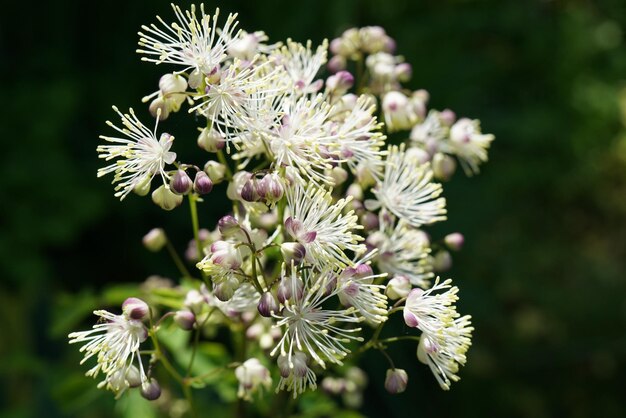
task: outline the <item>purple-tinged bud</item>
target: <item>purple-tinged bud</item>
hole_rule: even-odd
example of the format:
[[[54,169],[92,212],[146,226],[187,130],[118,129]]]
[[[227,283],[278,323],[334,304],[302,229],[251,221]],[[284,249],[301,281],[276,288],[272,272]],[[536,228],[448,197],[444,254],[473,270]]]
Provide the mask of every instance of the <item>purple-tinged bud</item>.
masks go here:
[[[447,247],[454,251],[458,251],[463,247],[464,243],[464,236],[460,233],[457,232],[449,234],[448,235],[444,237],[444,241]]]
[[[174,318],[174,322],[182,329],[188,331],[193,329],[195,324],[196,320],[194,313],[189,310],[180,310],[175,313]]]
[[[169,114],[169,109],[165,100],[161,97],[157,97],[150,103],[149,107],[149,111],[152,116],[162,121],[168,118]]]
[[[386,377],[384,385],[386,390],[391,394],[398,394],[404,392],[406,388],[408,381],[408,376],[405,370],[401,369],[388,369],[386,373]]]
[[[149,312],[149,307],[146,302],[140,299],[134,297],[130,297],[125,300],[122,305],[122,309],[124,313],[128,318],[136,320],[143,320],[148,316]]]
[[[284,259],[287,264],[291,264],[292,260],[297,266],[305,258],[306,254],[306,249],[302,243],[296,242],[287,242],[282,244],[280,249]]]
[[[424,103],[428,103],[430,96],[429,92],[424,89],[420,89],[415,91],[412,95],[412,97],[413,97],[420,100]]]
[[[257,308],[260,315],[266,317],[271,317],[273,312],[274,313],[278,312],[278,304],[275,297],[273,296],[271,292],[266,292],[261,295]]]
[[[445,181],[449,181],[454,174],[456,170],[457,165],[455,160],[451,157],[445,154],[441,153],[437,153],[433,156],[432,163],[432,168],[434,177],[439,180]]]
[[[193,184],[194,191],[198,194],[202,195],[207,194],[211,192],[213,187],[213,183],[207,174],[203,171],[198,171],[195,176]]]
[[[282,278],[278,286],[277,291],[277,297],[280,302],[284,304],[286,300],[290,299],[294,296],[297,300],[301,298],[303,294],[304,285],[301,279],[288,276]]]
[[[227,196],[230,200],[237,201],[242,199],[242,190],[245,184],[252,178],[252,174],[248,172],[244,171],[240,171],[235,173],[227,188]]]
[[[411,79],[412,75],[412,68],[411,64],[407,63],[399,63],[395,68],[395,74],[398,81],[403,82],[407,82]]]
[[[213,263],[229,269],[238,269],[242,263],[242,258],[240,252],[234,244],[226,241],[218,240],[213,243],[210,248],[212,253],[210,259]]]
[[[293,372],[293,376],[300,378],[306,376],[309,369],[308,366],[308,358],[306,354],[299,351],[295,351],[292,356],[284,355],[280,355],[277,360],[277,364],[280,372],[281,377],[288,378]]]
[[[224,148],[225,144],[224,138],[218,131],[214,129],[204,128],[198,136],[197,141],[198,146],[208,152],[216,152]]]
[[[213,290],[213,293],[216,298],[223,302],[229,301],[233,296],[235,292],[236,288],[232,283],[227,281],[216,285]]]
[[[449,109],[444,109],[444,110],[440,112],[439,116],[441,121],[443,125],[448,126],[452,126],[456,120],[456,116],[455,112]]]
[[[433,260],[433,271],[438,272],[444,272],[450,269],[452,265],[452,257],[448,251],[443,250],[436,253]]]
[[[152,252],[157,252],[161,250],[165,246],[167,242],[167,236],[162,228],[153,228],[143,237],[142,242],[145,248]]]
[[[342,70],[345,70],[347,66],[347,61],[345,57],[341,55],[335,55],[328,61],[327,66],[328,70],[332,73],[336,73]]]
[[[148,400],[151,401],[158,399],[161,395],[161,388],[157,381],[153,378],[150,378],[150,381],[142,384],[141,391],[141,396]]]
[[[282,198],[284,194],[284,188],[281,180],[277,173],[272,173],[264,176],[257,184],[257,192],[261,198],[265,199],[269,202],[276,202]]]
[[[138,387],[143,383],[141,379],[141,375],[139,370],[136,366],[132,365],[127,369],[125,377],[126,382],[128,382],[129,387],[134,388]]]
[[[248,202],[254,202],[258,201],[260,197],[256,187],[256,179],[250,179],[245,182],[242,188],[241,193],[241,198]]]
[[[352,183],[348,188],[346,192],[346,196],[352,196],[354,199],[359,200],[363,200],[364,195],[363,190],[363,188],[357,183]]]
[[[221,78],[221,69],[219,65],[217,65],[211,69],[207,75],[206,73],[206,77],[205,79],[208,84],[216,84],[220,82]]]
[[[342,95],[348,91],[352,87],[354,83],[354,76],[350,72],[342,70],[331,76],[327,78],[326,83],[326,89],[336,95]]]
[[[201,86],[202,82],[203,84],[204,77],[201,71],[197,69],[196,69],[189,75],[188,80],[188,84],[190,88],[195,90],[196,89]]]
[[[355,278],[365,278],[373,275],[373,271],[371,266],[367,264],[360,264],[356,266],[355,271],[355,275],[354,273]]]
[[[388,282],[386,290],[386,294],[390,299],[395,300],[407,297],[411,289],[411,285],[410,280],[405,276],[399,275],[394,277]]]
[[[379,227],[379,219],[377,215],[371,212],[364,212],[361,216],[361,223],[366,231],[370,231],[377,230]]]
[[[184,195],[190,192],[193,187],[193,183],[191,179],[184,170],[179,169],[170,179],[170,187],[173,192],[180,195]]]
[[[240,230],[240,226],[236,218],[231,215],[227,215],[223,217],[218,221],[218,227],[219,231],[223,237],[230,237],[239,232]]]
[[[431,155],[425,150],[421,148],[417,147],[411,147],[406,150],[406,154],[407,158],[413,159],[420,165],[431,161]]]
[[[226,167],[222,164],[216,161],[210,160],[204,165],[204,170],[212,181],[214,185],[221,183],[225,179]]]
[[[390,53],[391,54],[395,53],[397,45],[395,40],[391,37],[387,37],[384,44],[384,52]]]

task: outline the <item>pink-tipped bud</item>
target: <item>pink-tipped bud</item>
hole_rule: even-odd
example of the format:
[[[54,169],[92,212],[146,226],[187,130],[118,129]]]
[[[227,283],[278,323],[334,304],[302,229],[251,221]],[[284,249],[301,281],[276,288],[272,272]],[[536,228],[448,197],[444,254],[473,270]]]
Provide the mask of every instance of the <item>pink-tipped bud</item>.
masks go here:
[[[278,304],[275,297],[270,292],[266,292],[261,295],[257,308],[260,315],[266,317],[271,317],[273,312],[274,313],[278,311]]]
[[[327,90],[337,95],[342,95],[348,91],[352,87],[354,83],[354,76],[350,72],[342,70],[331,76],[327,78],[326,82],[326,86]]]
[[[282,198],[284,194],[284,189],[283,184],[278,174],[272,173],[264,176],[257,184],[257,191],[260,197],[266,200],[271,203],[276,202]]]
[[[336,73],[347,68],[347,61],[345,57],[341,55],[335,55],[328,61],[327,66],[328,70],[332,73]]]
[[[411,64],[407,63],[401,63],[396,66],[394,71],[396,76],[397,80],[401,82],[407,82],[411,79],[412,75],[412,68]]]
[[[192,190],[193,185],[192,181],[185,171],[179,169],[170,179],[170,187],[173,192],[180,195],[184,195],[188,193]]]
[[[297,266],[305,258],[306,254],[306,249],[302,243],[296,242],[289,242],[281,244],[281,253],[284,259],[287,264],[291,264],[292,260]]]
[[[227,215],[223,217],[218,221],[218,227],[219,231],[223,237],[231,237],[240,231],[240,226],[236,218],[231,215]]]
[[[449,109],[444,109],[444,110],[440,112],[439,116],[442,123],[446,126],[452,126],[456,120],[456,116],[455,112]]]
[[[451,157],[445,154],[441,153],[437,153],[433,156],[432,163],[432,168],[435,179],[446,181],[452,178],[456,170],[457,165],[455,160]]]
[[[143,320],[148,316],[149,312],[149,307],[146,302],[140,299],[134,297],[130,297],[125,300],[122,305],[122,309],[125,315],[129,318],[135,320]]]
[[[384,385],[386,390],[391,394],[398,394],[404,392],[406,388],[408,381],[408,376],[405,370],[401,369],[388,369],[386,373],[386,377]]]
[[[207,174],[203,171],[198,171],[195,176],[193,184],[194,191],[198,194],[202,195],[203,194],[207,194],[211,192],[213,187],[213,183]]]
[[[182,329],[188,331],[193,329],[195,324],[196,320],[194,313],[189,310],[180,310],[175,313],[174,318],[174,322]]]
[[[260,196],[257,191],[256,184],[256,179],[251,178],[244,183],[240,194],[242,199],[248,202],[254,202],[258,201]]]
[[[297,300],[301,298],[303,294],[304,286],[303,282],[299,278],[295,278],[288,276],[282,278],[278,286],[277,291],[277,297],[280,302],[284,304],[286,300],[290,299],[294,296]]]
[[[148,400],[151,401],[158,399],[161,395],[161,388],[157,381],[152,377],[149,382],[142,383],[141,392],[141,396]]]
[[[455,233],[448,234],[445,238],[444,236],[444,241],[447,247],[454,251],[458,251],[463,247],[464,243],[464,236],[460,233],[457,232]]]
[[[143,237],[142,242],[145,248],[152,252],[157,252],[161,250],[165,246],[167,242],[167,238],[165,233],[162,228],[153,228]]]

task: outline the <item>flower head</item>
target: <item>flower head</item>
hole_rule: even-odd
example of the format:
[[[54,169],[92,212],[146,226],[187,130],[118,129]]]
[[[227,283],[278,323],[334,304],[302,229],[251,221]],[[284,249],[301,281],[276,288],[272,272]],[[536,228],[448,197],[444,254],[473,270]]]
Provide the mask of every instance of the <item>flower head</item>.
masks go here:
[[[294,399],[308,388],[314,391],[317,387],[316,382],[317,378],[314,372],[308,367],[308,358],[306,354],[297,350],[291,356],[283,355],[279,356],[277,361],[281,377],[276,391],[285,390],[292,392]]]
[[[438,277],[433,287],[425,291],[419,288],[413,289],[408,295],[403,312],[405,323],[410,327],[419,328],[422,332],[435,338],[443,329],[450,326],[459,315],[454,304],[458,299],[458,287],[450,285],[451,281],[450,279],[440,283]]]
[[[492,141],[496,138],[491,134],[482,134],[479,121],[466,118],[460,118],[450,129],[450,138],[442,143],[440,148],[444,152],[457,155],[466,174],[471,175],[479,172],[479,164],[488,160],[487,151]]]
[[[238,396],[246,400],[252,400],[251,395],[264,387],[268,389],[272,382],[272,379],[269,370],[261,364],[259,360],[255,358],[250,358],[235,369],[235,375],[239,383]]]

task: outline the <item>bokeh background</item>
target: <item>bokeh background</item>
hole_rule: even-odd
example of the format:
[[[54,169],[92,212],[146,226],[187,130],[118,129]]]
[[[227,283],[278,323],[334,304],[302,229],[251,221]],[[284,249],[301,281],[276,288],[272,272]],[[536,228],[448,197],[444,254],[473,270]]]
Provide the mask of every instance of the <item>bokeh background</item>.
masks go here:
[[[441,392],[427,368],[417,364],[412,345],[394,348],[399,365],[410,372],[409,391],[394,398],[383,391],[384,363],[376,355],[366,358],[371,380],[361,412],[367,416],[474,417],[625,417],[626,413],[626,42],[626,4],[623,0],[521,1],[313,0],[223,1],[218,4],[225,12],[239,11],[242,28],[266,31],[274,42],[289,37],[302,41],[336,37],[347,27],[377,24],[385,27],[415,71],[409,87],[429,90],[432,108],[451,108],[460,115],[481,119],[483,130],[497,135],[481,175],[468,179],[460,172],[444,189],[449,205],[449,220],[439,232],[463,231],[467,239],[463,252],[456,254],[451,275],[461,288],[461,311],[472,314],[477,327],[467,366],[450,392]],[[114,116],[109,106],[134,107],[147,114],[139,99],[153,90],[164,69],[140,61],[135,52],[138,26],[154,21],[154,15],[172,16],[167,0],[89,2],[68,0],[61,2],[4,4],[0,19],[0,63],[3,106],[1,128],[0,217],[0,417],[112,417],[113,402],[109,393],[76,389],[87,382],[76,362],[79,354],[66,346],[66,332],[85,320],[84,312],[113,296],[103,293],[106,284],[139,282],[151,274],[176,274],[167,258],[146,252],[139,243],[142,235],[154,226],[165,226],[177,245],[184,248],[190,232],[185,208],[166,215],[148,200],[131,197],[121,203],[114,198],[108,180],[96,179],[98,134],[106,132],[104,121]],[[176,119],[167,127],[193,146],[195,131]],[[220,206],[205,205],[200,215],[203,226],[213,228]]]

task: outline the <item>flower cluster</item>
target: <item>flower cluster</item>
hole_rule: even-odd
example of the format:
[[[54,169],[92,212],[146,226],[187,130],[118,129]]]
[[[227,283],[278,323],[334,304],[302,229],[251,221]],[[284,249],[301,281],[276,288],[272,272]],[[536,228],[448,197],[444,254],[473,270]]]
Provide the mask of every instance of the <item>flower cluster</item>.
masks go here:
[[[167,247],[185,279],[178,288],[167,290],[178,299],[160,307],[168,309],[159,322],[197,333],[196,342],[206,329],[225,328],[255,342],[238,348],[231,359],[241,398],[249,401],[271,384],[272,367],[281,375],[275,389],[299,394],[317,387],[318,375],[336,373],[333,366],[352,361],[351,353],[375,347],[382,351],[394,338],[383,339],[381,332],[393,313],[403,311],[406,324],[422,333],[414,337],[418,360],[428,365],[442,388],[447,390],[465,361],[473,329],[469,317],[456,313],[457,288],[432,277],[450,267],[450,252],[461,248],[464,237],[457,232],[435,241],[422,229],[447,217],[442,185],[432,179],[449,180],[455,169],[455,155],[468,173],[476,173],[494,136],[482,134],[478,121],[456,118],[450,110],[426,112],[427,91],[406,92],[401,85],[411,78],[411,66],[394,54],[396,43],[381,27],[350,28],[341,37],[317,46],[292,40],[268,45],[266,33],[240,31],[234,14],[219,23],[219,9],[208,15],[203,7],[184,10],[174,5],[174,23],[163,21],[141,28],[138,52],[146,62],[173,65],[173,72],[161,76],[158,90],[144,98],[155,121],[154,131],[146,128],[132,111],[121,116],[123,128],[111,124],[124,138],[102,136],[109,144],[97,147],[101,157],[111,162],[98,175],[112,174],[117,196],[123,199],[132,191],[141,196],[152,191],[152,200],[163,209],[172,210],[188,198],[195,235],[185,255],[197,268],[190,272],[161,229],[154,229],[143,240],[152,252]],[[132,385],[136,359],[141,384],[150,385],[139,358],[139,347],[148,333],[141,319],[125,312],[122,316],[96,311],[109,322],[96,325],[92,331],[70,334],[71,342],[87,342],[85,360],[97,354],[97,365],[88,374],[106,373],[104,385],[118,393]],[[195,162],[180,161],[172,150],[174,136],[157,133],[159,122],[175,116],[184,106],[200,124]],[[200,229],[197,206],[206,194],[229,199],[232,210],[221,218],[213,231]],[[358,394],[367,380],[327,376],[322,385],[328,393]],[[408,373],[392,364],[384,385],[390,393],[400,393],[407,387]],[[228,182],[225,196],[216,196],[221,182]],[[150,331],[158,342],[159,326]],[[152,284],[147,298],[160,287]],[[332,75],[322,77],[326,64]],[[161,180],[155,188],[151,181],[157,176]],[[202,375],[188,379],[197,384]],[[150,300],[161,306],[162,297]],[[377,119],[380,108],[385,122]]]

